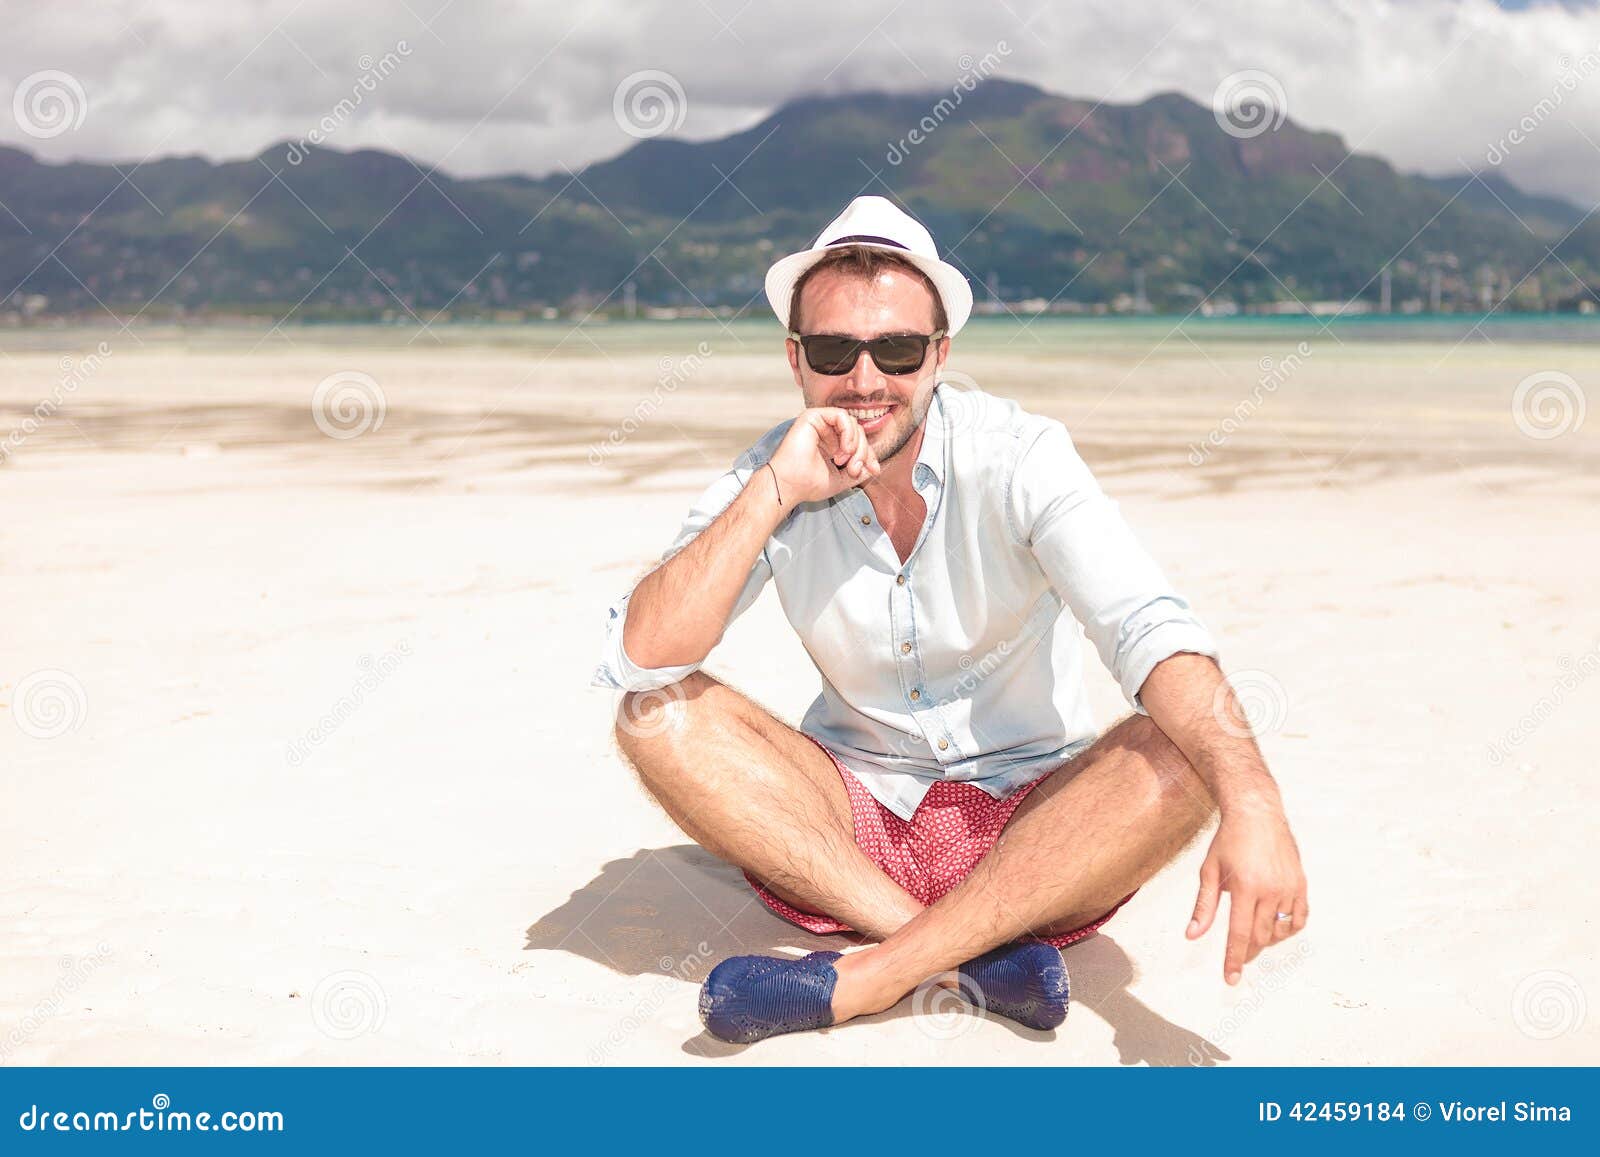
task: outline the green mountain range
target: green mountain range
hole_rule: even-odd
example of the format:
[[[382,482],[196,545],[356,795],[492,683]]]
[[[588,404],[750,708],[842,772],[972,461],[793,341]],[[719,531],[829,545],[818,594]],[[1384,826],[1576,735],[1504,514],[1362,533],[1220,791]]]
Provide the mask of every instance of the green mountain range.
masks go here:
[[[246,311],[279,318],[475,316],[536,311],[763,310],[761,278],[774,256],[802,247],[856,194],[894,197],[929,227],[947,257],[968,273],[979,299],[1030,309],[1272,310],[1320,301],[1383,303],[1385,275],[1393,309],[1577,309],[1600,298],[1600,219],[1561,199],[1524,194],[1496,171],[1437,179],[1399,173],[1382,158],[1352,153],[1337,134],[1306,129],[1289,120],[1249,138],[1224,133],[1211,109],[1173,92],[1132,105],[1099,104],[992,78],[968,92],[864,93],[793,100],[750,129],[712,141],[649,139],[572,174],[458,179],[394,153],[274,146],[251,160],[221,163],[180,156],[134,164],[44,163],[18,149],[0,148],[0,317],[109,311],[122,317]]]

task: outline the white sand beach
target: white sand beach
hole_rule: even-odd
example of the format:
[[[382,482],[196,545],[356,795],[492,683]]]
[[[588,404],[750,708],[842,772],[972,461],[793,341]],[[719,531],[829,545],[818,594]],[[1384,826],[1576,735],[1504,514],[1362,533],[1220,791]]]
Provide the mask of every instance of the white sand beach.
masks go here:
[[[797,403],[774,324],[406,330],[59,330],[1,334],[0,590],[5,611],[0,690],[0,1064],[1593,1064],[1600,1061],[1594,744],[1600,692],[1600,414],[1578,425],[1573,404],[1600,405],[1600,346],[1523,340],[1373,341],[1306,323],[1310,352],[1264,392],[1262,358],[1281,368],[1301,336],[1266,327],[1218,338],[1046,321],[976,324],[955,343],[951,369],[1067,423],[1102,482],[1209,626],[1256,717],[1305,857],[1313,918],[1303,936],[1257,960],[1236,989],[1221,982],[1222,932],[1185,940],[1203,841],[1152,882],[1095,937],[1068,950],[1075,1007],[1054,1035],[965,1014],[914,1015],[911,1003],[837,1029],[734,1048],[705,1036],[694,1011],[697,982],[725,954],[834,946],[767,913],[731,869],[692,845],[643,794],[611,744],[612,695],[589,687],[607,604],[653,563],[702,485]],[[770,591],[731,631],[707,668],[797,722],[818,682]],[[344,383],[382,401],[382,422],[313,420],[317,384],[350,372]],[[1518,384],[1539,373],[1568,414],[1513,412]],[[1104,726],[1128,708],[1092,657],[1094,705]]]

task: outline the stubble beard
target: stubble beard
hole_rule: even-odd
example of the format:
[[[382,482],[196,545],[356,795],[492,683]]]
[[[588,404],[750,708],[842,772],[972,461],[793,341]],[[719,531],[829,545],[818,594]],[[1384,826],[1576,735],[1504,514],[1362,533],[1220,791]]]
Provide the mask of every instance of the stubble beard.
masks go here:
[[[925,422],[933,400],[933,388],[927,392],[925,403],[918,413],[915,408],[916,403],[914,394],[912,402],[902,409],[912,409],[910,420],[896,436],[894,441],[886,449],[872,448],[880,464],[886,464],[903,450]]]

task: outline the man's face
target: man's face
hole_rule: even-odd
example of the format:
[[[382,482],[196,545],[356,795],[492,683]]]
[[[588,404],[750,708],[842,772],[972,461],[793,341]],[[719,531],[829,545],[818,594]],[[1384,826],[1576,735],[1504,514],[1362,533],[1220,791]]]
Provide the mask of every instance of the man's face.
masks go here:
[[[849,373],[829,376],[812,371],[796,341],[787,341],[788,356],[807,408],[840,407],[855,415],[880,463],[885,463],[907,445],[920,427],[930,407],[938,370],[948,355],[949,337],[932,344],[920,370],[902,376],[881,373],[865,348],[860,351]],[[913,273],[892,267],[869,279],[825,269],[808,281],[802,293],[800,333],[845,335],[863,339],[891,334],[932,333],[934,301],[929,290]]]

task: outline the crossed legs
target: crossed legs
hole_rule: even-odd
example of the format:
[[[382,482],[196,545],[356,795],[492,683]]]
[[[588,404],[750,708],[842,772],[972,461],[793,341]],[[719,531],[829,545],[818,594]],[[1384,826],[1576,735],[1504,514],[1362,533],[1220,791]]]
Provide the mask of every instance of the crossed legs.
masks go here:
[[[1049,935],[1090,924],[1171,860],[1207,825],[1215,810],[1209,791],[1182,754],[1147,717],[1137,714],[1117,724],[1065,768],[1038,786],[1018,808],[999,840],[964,882],[926,908],[886,876],[855,844],[848,797],[830,760],[813,743],[734,690],[700,671],[669,688],[625,696],[618,715],[617,742],[647,788],[685,832],[714,854],[744,868],[792,905],[840,918],[879,943],[839,959],[833,1000],[834,1022],[890,1007],[924,980],[1027,933]]]
[[[665,689],[626,695],[618,711],[616,740],[649,792],[689,836],[715,855],[748,871],[778,896],[799,909],[834,916],[873,939],[883,940],[923,909],[921,904],[881,871],[854,842],[854,827],[848,795],[831,760],[811,741],[738,692],[700,671]]]

